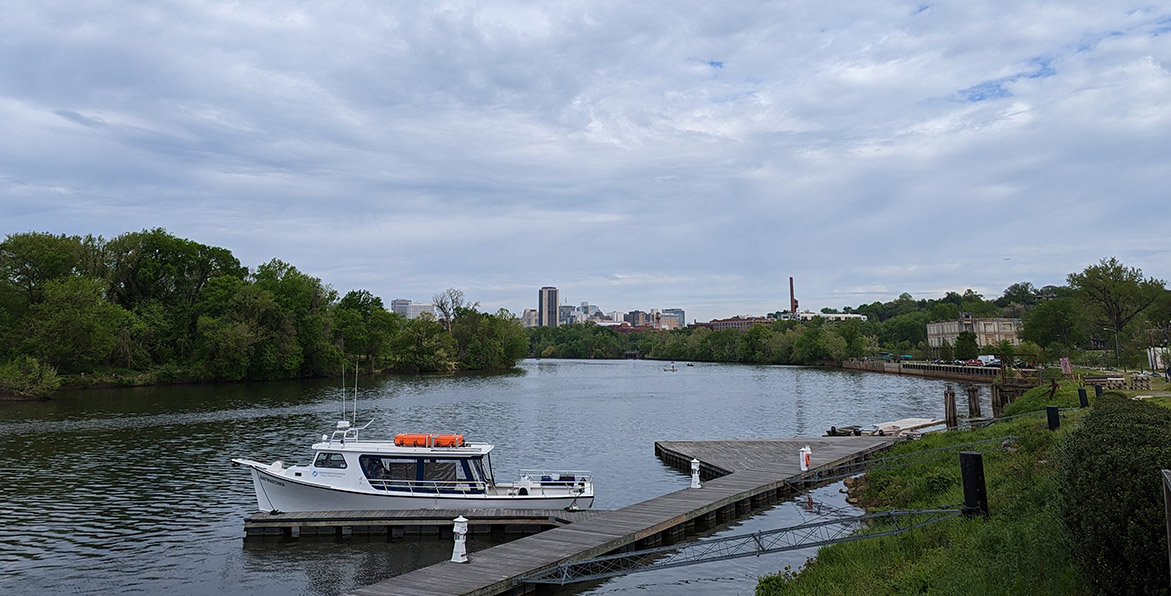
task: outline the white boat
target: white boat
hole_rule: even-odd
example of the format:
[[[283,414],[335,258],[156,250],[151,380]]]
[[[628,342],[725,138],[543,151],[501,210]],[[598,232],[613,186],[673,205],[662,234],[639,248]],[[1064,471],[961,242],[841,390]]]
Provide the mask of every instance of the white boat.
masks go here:
[[[675,365],[673,361],[669,367],[664,367],[663,370],[665,372],[675,372],[678,370]]]
[[[243,458],[232,459],[233,463],[248,467],[252,476],[259,509],[268,512],[307,511],[437,509],[456,510],[493,508],[516,509],[584,509],[592,506],[594,497],[591,473],[585,471],[521,470],[515,482],[496,482],[490,459],[492,444],[465,442],[463,435],[398,434],[393,441],[368,441],[359,439],[359,432],[369,427],[352,428],[348,421],[339,421],[332,436],[322,435],[322,441],[311,446],[315,454],[311,464],[285,467],[281,461],[267,464]]]

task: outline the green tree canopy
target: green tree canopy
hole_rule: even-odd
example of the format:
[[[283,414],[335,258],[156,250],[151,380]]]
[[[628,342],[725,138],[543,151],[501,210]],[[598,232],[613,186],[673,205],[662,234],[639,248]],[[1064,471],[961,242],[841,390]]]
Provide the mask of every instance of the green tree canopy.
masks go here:
[[[979,354],[979,349],[976,334],[970,331],[963,331],[958,334],[953,350],[955,357],[962,360],[966,360],[974,358]]]
[[[1118,333],[1122,333],[1125,327],[1138,315],[1150,306],[1166,292],[1164,280],[1143,277],[1141,269],[1125,266],[1113,256],[1087,268],[1083,272],[1070,274],[1067,279],[1070,286],[1075,290],[1097,325],[1104,326]]]

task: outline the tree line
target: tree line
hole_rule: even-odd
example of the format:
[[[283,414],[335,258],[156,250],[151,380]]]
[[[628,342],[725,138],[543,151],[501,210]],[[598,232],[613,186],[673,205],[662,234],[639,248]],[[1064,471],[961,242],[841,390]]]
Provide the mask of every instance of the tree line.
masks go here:
[[[352,290],[341,297],[331,286],[276,258],[250,271],[227,249],[205,245],[157,229],[127,233],[111,239],[33,232],[8,235],[0,245],[0,390],[38,396],[54,389],[63,373],[71,384],[84,384],[97,377],[121,379],[128,383],[155,382],[269,380],[339,375],[343,362],[359,362],[368,371],[387,369],[406,372],[503,369],[513,367],[528,351],[528,340],[518,320],[506,310],[484,314],[458,290],[450,289],[434,297],[440,317],[424,315],[411,321],[387,310],[380,298],[365,290]]]
[[[618,358],[636,352],[641,356],[660,359],[810,365],[839,363],[843,359],[883,354],[910,355],[916,358],[972,358],[981,352],[1013,355],[1024,360],[1043,363],[1065,356],[1090,364],[1144,365],[1146,346],[1167,346],[1171,335],[1171,295],[1164,280],[1145,277],[1139,268],[1128,267],[1111,256],[1066,277],[1066,285],[1035,287],[1030,281],[1011,284],[1000,297],[990,300],[970,289],[961,293],[952,291],[939,298],[917,299],[907,292],[893,300],[837,309],[822,308],[822,314],[850,313],[867,315],[867,320],[830,321],[819,317],[807,322],[780,320],[781,310],[770,314],[778,320],[746,330],[715,330],[696,326],[676,330],[623,333],[589,323],[529,329],[530,351],[536,356],[568,358]],[[977,317],[1020,318],[1023,326],[1020,345],[978,346],[974,332],[961,333],[955,344],[932,348],[927,343],[927,323],[959,319],[962,312]]]

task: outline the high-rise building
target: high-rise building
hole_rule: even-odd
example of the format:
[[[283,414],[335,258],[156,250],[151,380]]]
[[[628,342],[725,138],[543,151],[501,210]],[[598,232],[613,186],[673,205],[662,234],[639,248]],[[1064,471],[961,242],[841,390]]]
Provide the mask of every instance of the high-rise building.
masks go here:
[[[407,319],[415,319],[423,313],[429,313],[434,314],[434,305],[430,302],[424,302],[414,301],[407,299],[395,299],[391,301],[391,311],[400,315]]]
[[[663,309],[662,313],[666,315],[675,315],[677,318],[679,326],[686,326],[686,320],[685,316],[684,309],[676,308],[671,308],[667,309]]]
[[[648,314],[648,313],[639,310],[629,311],[625,317],[626,322],[635,327],[641,326],[645,326],[652,323]]]
[[[540,326],[549,326],[554,327],[558,326],[558,317],[559,293],[557,287],[542,287],[539,291],[538,316]]]
[[[525,328],[539,326],[539,313],[537,309],[528,308],[524,310],[521,318],[522,324]]]
[[[575,307],[563,304],[558,306],[558,324],[566,324],[575,322],[572,317],[576,311]]]

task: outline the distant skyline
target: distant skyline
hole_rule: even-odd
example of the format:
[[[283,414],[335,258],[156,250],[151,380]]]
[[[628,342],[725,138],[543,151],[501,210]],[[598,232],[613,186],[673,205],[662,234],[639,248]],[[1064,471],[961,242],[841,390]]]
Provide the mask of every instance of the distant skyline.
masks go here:
[[[803,311],[891,300],[903,292],[926,299],[969,288],[994,298],[1012,283],[1063,284],[1066,276],[1111,255],[1153,277],[1171,278],[1166,188],[1171,175],[1171,3],[739,2],[727,5],[679,2],[466,3],[288,2],[53,3],[16,0],[0,5],[0,232],[113,235],[158,227],[184,238],[229,249],[250,269],[278,257],[339,290],[366,289],[384,299],[425,300],[452,286],[486,310],[535,308],[538,288],[555,285],[571,305],[586,299],[608,311],[678,307],[699,321],[786,309],[790,275]]]

